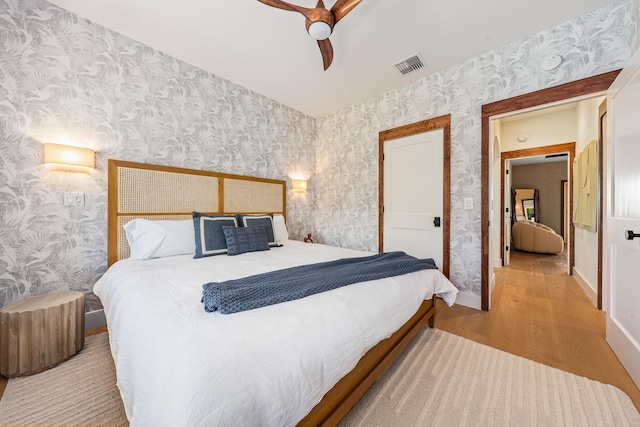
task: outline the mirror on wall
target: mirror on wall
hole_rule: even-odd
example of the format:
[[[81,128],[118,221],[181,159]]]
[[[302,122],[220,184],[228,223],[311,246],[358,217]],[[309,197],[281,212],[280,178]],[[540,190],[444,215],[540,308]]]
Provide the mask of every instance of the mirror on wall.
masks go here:
[[[526,200],[522,200],[522,206],[524,214],[525,217],[527,221],[534,221],[535,223],[535,204],[534,199],[524,199]]]
[[[512,204],[514,215],[514,222],[519,221],[532,221],[536,222],[540,216],[539,193],[537,189],[514,189],[512,196]]]

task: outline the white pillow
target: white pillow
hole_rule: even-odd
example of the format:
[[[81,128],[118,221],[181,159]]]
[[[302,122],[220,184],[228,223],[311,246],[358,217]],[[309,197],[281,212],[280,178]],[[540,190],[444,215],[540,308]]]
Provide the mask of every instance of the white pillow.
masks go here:
[[[281,215],[274,215],[273,220],[274,238],[277,244],[281,244],[289,239],[288,232],[286,226],[284,217]]]
[[[195,253],[195,246],[194,227],[193,220],[152,220],[137,218],[124,225],[124,228],[131,252],[130,259],[147,259],[164,257]]]

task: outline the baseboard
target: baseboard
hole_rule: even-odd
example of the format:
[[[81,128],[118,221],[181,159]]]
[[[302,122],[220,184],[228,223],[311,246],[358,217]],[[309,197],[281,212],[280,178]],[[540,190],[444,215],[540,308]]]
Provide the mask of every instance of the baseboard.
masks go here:
[[[466,292],[458,292],[456,300],[456,304],[459,304],[468,307],[476,309],[481,310],[482,305],[481,304],[481,297],[482,296]]]
[[[640,356],[640,348],[630,335],[618,322],[607,315],[606,320],[606,339],[609,345],[615,353],[617,358],[619,359],[627,372],[636,385],[640,388]]]
[[[91,329],[102,326],[106,325],[106,318],[103,309],[85,313],[85,330]]]
[[[573,276],[584,291],[587,296],[597,308],[597,293],[589,284],[584,278],[575,266],[573,269]]]
[[[493,290],[495,286],[496,281],[496,277],[495,273],[492,272],[490,279],[489,288],[489,292],[491,296]]]

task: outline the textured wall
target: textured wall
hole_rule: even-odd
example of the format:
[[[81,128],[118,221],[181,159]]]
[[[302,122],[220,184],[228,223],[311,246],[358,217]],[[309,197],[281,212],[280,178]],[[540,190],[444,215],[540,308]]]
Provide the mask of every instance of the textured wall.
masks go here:
[[[473,197],[475,207],[480,205],[481,155],[481,108],[483,104],[590,76],[623,67],[629,58],[632,35],[632,0],[626,0],[516,42],[420,80],[412,84],[353,106],[318,120],[317,164],[315,185],[317,194],[315,231],[325,243],[359,249],[377,250],[378,198],[378,132],[387,129],[450,113],[452,122],[451,133],[451,279],[460,290],[480,295],[481,232],[479,210],[463,210],[464,197]],[[542,58],[555,53],[564,56],[563,64],[553,72],[544,73],[538,68]]]
[[[106,159],[112,158],[283,179],[313,173],[315,161],[313,146],[316,124],[314,119],[74,15],[42,0],[0,1],[0,306],[30,296],[62,289],[89,291],[106,268]],[[42,162],[42,145],[45,141],[87,146],[97,151],[95,171],[88,175],[50,171]],[[294,238],[309,228],[305,223],[314,195],[312,190],[305,195],[290,197],[287,209],[290,232]],[[83,191],[87,197],[86,207],[62,207],[63,191]],[[99,308],[99,301],[88,293],[88,310]]]

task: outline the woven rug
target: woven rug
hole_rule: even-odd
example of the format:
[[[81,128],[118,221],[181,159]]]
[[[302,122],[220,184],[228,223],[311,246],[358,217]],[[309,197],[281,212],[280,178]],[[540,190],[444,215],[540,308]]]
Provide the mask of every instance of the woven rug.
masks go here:
[[[518,426],[640,426],[640,415],[629,397],[616,387],[597,382],[550,367],[435,329],[425,328],[373,386],[367,392],[341,423],[340,427],[357,426]]]
[[[0,426],[14,427],[41,426],[129,426],[116,384],[115,369],[110,352],[107,332],[85,338],[84,348],[72,358],[53,368],[34,375],[10,379],[0,402]]]
[[[640,415],[627,395],[617,388],[577,376],[488,347],[442,331],[424,328],[416,338],[343,420],[341,426],[559,426],[640,426]],[[0,402],[0,426],[128,426],[115,381],[115,371],[109,350],[107,333],[86,338],[84,349],[77,355],[55,368],[27,377],[11,379]]]

